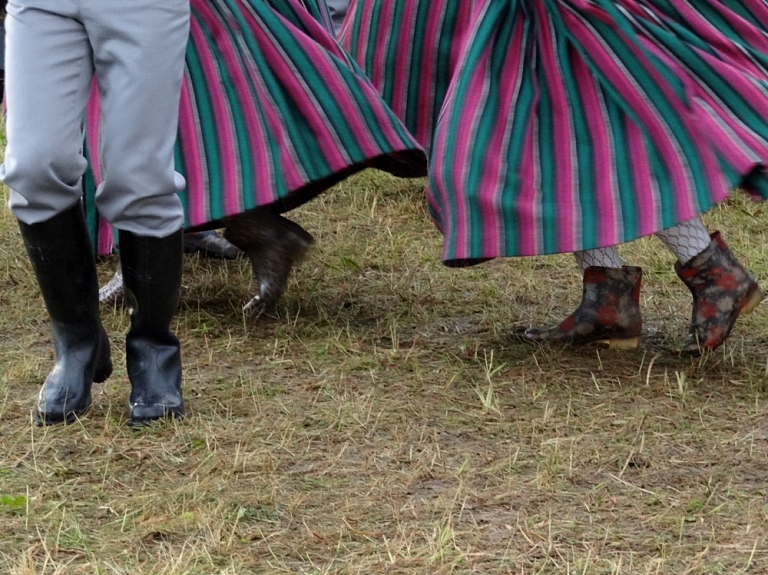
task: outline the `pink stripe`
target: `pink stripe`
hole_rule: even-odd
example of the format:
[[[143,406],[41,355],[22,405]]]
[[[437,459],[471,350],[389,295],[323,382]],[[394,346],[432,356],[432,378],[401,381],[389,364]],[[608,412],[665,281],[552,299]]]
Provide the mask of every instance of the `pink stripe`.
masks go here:
[[[698,11],[691,8],[689,2],[674,2],[684,21],[695,28],[698,35],[725,57],[734,63],[739,63],[743,66],[747,65],[752,66],[742,52],[713,25],[704,18]],[[731,10],[722,6],[717,2],[709,2],[750,47],[764,53],[768,53],[768,39],[750,24]],[[752,13],[758,15],[761,11],[764,16],[766,12],[765,4]],[[752,68],[753,73],[760,73],[758,69]]]
[[[592,35],[592,31],[571,13],[564,11],[563,16],[574,35],[582,39],[582,46],[590,55],[606,78],[612,81],[613,86],[646,128],[664,161],[671,176],[671,184],[676,191],[678,221],[684,221],[697,215],[697,210],[690,202],[695,196],[691,180],[686,176],[689,172],[688,168],[683,162],[676,144],[676,140],[669,127],[651,104],[651,99],[638,89],[612,55],[600,41]],[[667,97],[668,102],[682,122],[690,124],[690,110],[681,102],[666,81],[658,75],[652,67],[645,65],[649,74],[656,77],[656,84]],[[626,49],[634,52],[638,63],[646,62],[646,56],[636,48],[629,39],[626,43]],[[687,132],[695,135],[696,129],[689,125]],[[703,159],[707,153],[700,149]]]
[[[392,19],[393,21],[393,12],[396,3],[392,2],[389,9],[383,9],[379,11],[380,19],[376,24],[379,30],[385,30],[389,33],[385,35],[377,34],[381,41],[376,47],[375,57],[379,63],[387,63],[384,59],[386,56],[386,49],[389,45],[391,36],[393,32]],[[387,71],[385,65],[378,65],[371,71],[370,78],[373,85],[383,89],[385,79],[384,75]],[[410,23],[405,24],[410,26]]]
[[[524,26],[518,21],[513,32],[508,53],[511,59],[502,70],[498,85],[499,113],[499,129],[494,130],[486,146],[488,153],[483,164],[481,179],[484,183],[480,199],[480,211],[482,220],[483,240],[483,257],[496,257],[504,254],[504,231],[502,214],[504,210],[503,202],[506,176],[508,172],[507,157],[509,150],[507,142],[515,115],[514,108],[518,96],[521,71],[521,63],[524,47]]]
[[[740,72],[739,67],[734,67],[724,63],[709,54],[700,54],[708,66],[714,69],[740,96],[749,101],[756,102],[763,102],[766,98],[766,82],[768,82],[768,78],[765,71],[758,70],[753,79]],[[758,80],[761,84],[757,84]]]
[[[254,34],[265,59],[273,65],[272,72],[279,80],[287,93],[291,94],[295,109],[301,111],[309,127],[320,142],[319,151],[332,166],[347,166],[344,157],[340,154],[336,143],[328,137],[329,127],[319,113],[316,103],[298,79],[292,69],[287,64],[284,55],[273,43],[265,40],[262,34]],[[297,170],[296,161],[287,146],[281,146],[281,164],[289,189],[296,189],[304,184],[306,178]],[[280,133],[284,139],[276,141],[287,141],[277,109],[271,106],[265,106],[263,111],[268,120],[267,124],[274,134]],[[320,58],[316,58],[312,61],[318,69],[325,71],[321,74],[327,78],[331,77],[328,66],[319,66],[320,60],[326,57],[319,53]],[[249,12],[244,12],[255,32],[260,27]],[[265,102],[271,101],[269,97],[263,90],[259,97]],[[256,80],[262,89],[263,85],[260,80]],[[253,71],[254,76],[258,76],[258,71]]]
[[[764,37],[768,38],[768,19],[768,5],[766,5],[765,0],[741,0],[743,5],[748,9],[750,13],[758,19],[763,27],[761,31]],[[717,3],[721,5],[721,2]],[[764,52],[768,52],[768,51],[764,50]]]
[[[692,137],[692,144],[696,149],[699,160],[703,165],[710,196],[713,201],[719,201],[727,197],[730,190],[724,179],[718,160],[715,156],[714,149],[726,149],[731,136],[722,132],[722,128],[718,127],[715,134],[702,128],[712,120],[699,105],[690,106],[689,102],[695,102],[694,97],[698,96],[711,101],[705,89],[696,82],[677,61],[671,59],[656,46],[651,45],[647,48],[673,70],[685,87],[688,98],[682,103],[666,82],[658,82],[668,95],[668,100],[678,111],[678,117],[686,126],[684,131]],[[677,221],[686,221],[697,215],[701,210],[697,198],[692,193],[687,196],[677,195]],[[708,55],[704,55],[714,68],[722,68],[719,73],[732,84],[744,84],[742,94],[752,92],[754,86],[739,73]],[[764,96],[758,91],[751,96],[761,100]],[[723,110],[716,105],[715,109]],[[683,204],[683,199],[689,200]]]
[[[179,130],[179,142],[181,146],[184,164],[184,176],[186,180],[188,225],[198,225],[209,221],[206,191],[206,179],[205,168],[202,161],[203,153],[200,146],[199,135],[197,130],[196,111],[192,102],[189,86],[186,77],[182,85],[180,103]]]
[[[760,138],[751,131],[718,107],[718,103],[711,99],[708,94],[700,94],[699,97],[713,108],[719,120],[723,122],[734,135],[725,132],[721,126],[712,126],[706,131],[711,137],[713,146],[727,158],[732,158],[735,166],[740,162],[736,158],[747,154],[756,156],[768,165],[768,142]],[[701,113],[708,118],[709,114]]]
[[[341,31],[342,44],[345,49],[350,52],[352,51],[352,30],[356,31],[354,51],[357,55],[359,64],[363,67],[368,55],[368,50],[370,41],[374,27],[374,22],[372,15],[375,4],[376,3],[362,0],[352,0],[348,10],[348,14],[355,14],[354,18],[345,18],[345,25]],[[381,86],[373,84],[378,88]]]
[[[93,78],[88,104],[85,111],[85,131],[88,144],[89,158],[89,166],[93,175],[94,181],[97,187],[102,183],[101,167],[100,130],[100,108],[97,80]],[[99,222],[95,250],[98,255],[108,255],[112,252],[114,244],[114,236],[111,224],[97,213]],[[95,194],[92,201],[96,201]]]
[[[657,193],[653,187],[654,180],[646,147],[647,142],[641,130],[629,117],[625,115],[625,124],[624,129],[626,136],[626,146],[632,155],[631,171],[635,193],[636,205],[635,210],[639,237],[654,233],[660,229],[661,223],[658,216],[660,209],[657,199]]]
[[[574,140],[571,128],[572,122],[567,94],[562,81],[563,73],[558,64],[554,39],[549,26],[542,24],[551,21],[543,2],[536,2],[541,24],[538,28],[541,63],[544,70],[549,95],[551,99],[555,162],[558,167],[555,177],[555,193],[557,208],[558,244],[557,248],[559,252],[572,252],[580,242],[575,233],[575,206],[577,201],[574,178],[575,160]]]
[[[531,114],[528,121],[529,125],[525,135],[519,168],[519,186],[520,190],[517,203],[519,247],[519,256],[539,255],[540,215],[538,211],[540,180],[536,169],[539,164],[539,159],[534,153],[536,126],[536,119],[535,114]],[[538,102],[534,102],[532,108],[536,106]]]
[[[414,136],[419,143],[428,150],[431,146],[430,139],[435,128],[432,124],[434,115],[434,106],[442,104],[434,102],[434,84],[432,80],[437,52],[438,39],[441,34],[442,24],[444,17],[444,2],[434,2],[430,4],[436,9],[429,9],[424,39],[415,39],[415,41],[422,41],[426,49],[422,53],[422,61],[420,69],[427,75],[427,79],[419,79],[423,84],[418,90],[417,108],[419,112],[414,130]],[[400,118],[405,117],[402,111],[394,111]]]
[[[466,94],[472,94],[473,98],[466,98],[464,94],[460,95],[461,110],[456,109],[456,83],[446,97],[445,109],[451,112],[442,119],[446,126],[451,125],[454,133],[450,137],[454,144],[454,152],[450,159],[451,165],[439,168],[451,173],[452,187],[467,191],[466,193],[453,193],[456,216],[455,244],[457,251],[461,252],[460,258],[464,258],[470,251],[471,225],[467,217],[468,210],[466,204],[462,199],[472,202],[472,195],[482,205],[482,190],[469,190],[466,179],[471,161],[471,151],[475,140],[478,120],[486,103],[486,82],[491,54],[489,50],[483,52],[483,55],[472,72],[466,85]],[[453,123],[454,114],[458,121]],[[445,161],[444,155],[440,160]]]
[[[617,191],[614,186],[615,181],[614,176],[616,167],[615,154],[611,144],[610,132],[600,96],[593,77],[582,58],[575,56],[570,59],[573,73],[577,80],[576,84],[581,97],[581,104],[587,121],[592,151],[591,166],[579,166],[579,169],[591,169],[593,173],[596,219],[600,224],[596,230],[598,245],[607,246],[622,242],[616,230],[617,216],[616,211]],[[610,158],[610,165],[604,165],[608,158]]]
[[[276,107],[272,103],[272,98],[263,82],[262,71],[256,68],[249,71],[257,92],[257,98],[259,102],[268,103],[262,107],[267,132],[264,136],[267,141],[282,142],[286,144],[278,147],[279,157],[279,168],[286,187],[291,190],[300,188],[306,181],[305,174],[301,171],[301,167],[296,161],[296,156],[290,145],[290,139],[285,131],[282,119],[279,114]],[[254,37],[262,51],[265,46],[264,35],[269,34],[263,30],[262,22],[257,20],[247,9],[242,15],[248,22],[249,27],[254,33]],[[279,59],[275,60],[274,47],[267,42],[267,46],[273,54],[270,61],[274,63],[284,61],[282,54],[278,54]],[[295,81],[295,77],[289,72],[288,77]],[[269,56],[264,52],[264,57],[269,60]],[[259,204],[267,203],[260,199]],[[263,197],[259,193],[259,198]]]
[[[90,159],[89,166],[93,174],[96,184],[100,185],[102,178],[101,170],[100,127],[100,108],[98,87],[95,77],[92,82],[89,99],[85,112],[86,118],[86,137],[88,141]]]
[[[212,112],[216,120],[217,134],[216,139],[220,147],[219,160],[220,164],[218,168],[222,176],[222,186],[223,202],[225,213],[231,214],[242,211],[239,202],[238,192],[240,188],[237,165],[237,151],[235,145],[235,138],[231,123],[231,115],[228,108],[227,96],[224,92],[213,54],[207,43],[205,36],[197,22],[193,18],[190,32],[190,37],[198,53],[203,74],[205,76],[211,102]],[[219,24],[204,5],[196,7],[196,12],[204,18],[211,33],[214,37],[219,33],[221,38],[225,38],[225,32],[222,32]],[[218,49],[222,50],[224,46],[218,45]]]
[[[291,96],[294,107],[302,112],[308,125],[320,142],[318,153],[322,153],[331,168],[335,170],[348,167],[348,158],[339,148],[339,144],[335,137],[335,128],[327,119],[321,106],[307,86],[303,84],[289,65],[278,65],[274,64],[273,72]],[[336,103],[343,111],[357,109],[358,105],[347,90],[333,84],[338,82],[340,72],[334,58],[309,43],[303,47],[319,76],[326,78],[329,84],[330,92],[334,94]],[[364,89],[367,101],[371,104],[362,116],[373,114],[371,121],[380,126],[382,134],[389,142],[397,142],[399,139],[385,110],[380,104],[380,98],[371,85],[358,76],[360,88]],[[356,137],[356,142],[365,156],[379,155],[382,151],[373,138],[366,124],[347,118],[347,126]],[[273,43],[262,42],[261,48],[266,59],[273,63],[284,63],[286,59]],[[362,115],[354,114],[350,118],[356,118]]]
[[[406,109],[408,98],[408,86],[410,69],[414,64],[411,60],[412,51],[403,51],[403,54],[396,58],[395,65],[395,70],[392,77],[393,84],[392,89],[392,93],[399,98],[395,101],[391,102],[391,106],[396,115],[400,118],[405,118]],[[404,8],[404,12],[401,19],[401,34],[406,37],[413,38],[414,34],[414,29],[417,23],[415,17],[416,9],[418,6],[418,2],[406,2]],[[379,66],[379,70],[384,67]],[[374,85],[380,85],[374,82]]]
[[[258,170],[259,185],[256,186],[257,204],[273,203],[277,198],[273,192],[275,184],[269,150],[265,143],[270,140],[253,103],[254,96],[251,90],[250,81],[243,67],[244,63],[238,56],[238,50],[233,45],[228,30],[223,30],[220,22],[212,11],[208,10],[205,2],[199,2],[206,7],[201,13],[216,39],[216,46],[224,61],[224,66],[237,94],[237,105],[244,118],[244,122],[248,129],[246,133],[249,141],[251,157],[247,159],[241,155],[240,161],[250,161]],[[236,188],[224,190],[226,200],[225,207],[227,215],[232,215],[242,211],[242,199],[238,194],[241,190]],[[321,27],[318,23],[308,17],[316,26]],[[335,42],[331,42],[334,46],[338,47]]]

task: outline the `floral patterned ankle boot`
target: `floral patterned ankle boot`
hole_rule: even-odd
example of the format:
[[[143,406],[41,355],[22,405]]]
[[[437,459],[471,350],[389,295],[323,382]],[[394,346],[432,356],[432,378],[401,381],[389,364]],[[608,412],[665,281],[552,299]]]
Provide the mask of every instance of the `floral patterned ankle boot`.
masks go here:
[[[637,348],[642,326],[642,322],[639,304],[642,271],[640,267],[609,268],[593,266],[586,269],[583,279],[583,294],[581,304],[570,316],[552,328],[530,328],[524,333],[527,339],[535,341],[580,345],[591,343],[604,343],[614,348]]]
[[[763,294],[756,282],[736,259],[719,233],[711,234],[712,241],[705,250],[685,264],[676,263],[675,270],[679,278],[686,284],[693,296],[693,308],[689,334],[681,352],[690,355],[698,355],[705,351],[716,349],[725,341],[740,314],[749,312],[756,308],[762,300]]]

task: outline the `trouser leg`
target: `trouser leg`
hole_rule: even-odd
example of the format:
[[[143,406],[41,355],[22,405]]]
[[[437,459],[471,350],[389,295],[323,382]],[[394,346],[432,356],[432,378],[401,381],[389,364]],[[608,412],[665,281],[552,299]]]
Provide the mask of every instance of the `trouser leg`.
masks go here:
[[[93,72],[91,48],[84,27],[76,18],[68,0],[48,1],[18,0],[9,4],[6,19],[6,48],[7,103],[5,160],[0,169],[0,178],[10,189],[9,206],[16,217],[28,225],[48,220],[79,202],[82,195],[81,178],[87,164],[81,153],[82,143],[81,116],[87,100]],[[45,9],[46,4],[57,10]]]
[[[177,137],[180,93],[189,28],[189,0],[135,0],[131,2],[95,2],[84,14],[83,20],[93,47],[101,110],[101,159],[103,166],[103,180],[96,193],[96,205],[101,215],[118,229],[149,237],[166,237],[183,226],[183,210],[177,194],[184,186],[184,180],[174,169],[174,148]]]

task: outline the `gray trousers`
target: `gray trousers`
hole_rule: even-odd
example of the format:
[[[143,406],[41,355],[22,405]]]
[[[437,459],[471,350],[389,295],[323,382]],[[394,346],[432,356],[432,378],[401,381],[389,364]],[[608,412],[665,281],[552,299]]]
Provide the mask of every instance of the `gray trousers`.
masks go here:
[[[101,215],[114,226],[141,236],[164,237],[183,226],[183,210],[177,194],[184,186],[184,179],[174,171],[174,146],[177,135],[180,93],[189,28],[189,0],[10,0],[7,7],[6,28],[7,143],[5,161],[0,168],[0,180],[11,189],[9,205],[15,217],[27,224],[43,222],[71,207],[82,198],[81,179],[88,164],[82,154],[83,141],[82,128],[83,112],[95,77],[101,97],[101,142],[89,144],[100,145],[103,181],[96,193],[96,205]]]
[[[350,1],[351,0],[325,0],[332,18],[335,33],[338,34],[340,30],[343,21],[346,15]]]

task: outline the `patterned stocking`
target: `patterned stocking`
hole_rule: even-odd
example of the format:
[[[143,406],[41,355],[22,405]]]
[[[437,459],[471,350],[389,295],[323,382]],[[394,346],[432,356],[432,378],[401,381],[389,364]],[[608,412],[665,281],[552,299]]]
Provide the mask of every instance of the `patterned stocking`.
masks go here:
[[[712,240],[709,234],[698,217],[691,220],[684,222],[664,231],[659,232],[656,234],[659,238],[677,258],[680,263],[684,265],[708,248]]]
[[[587,268],[592,267],[621,268],[622,265],[616,245],[609,247],[573,252],[577,263],[583,275]]]

